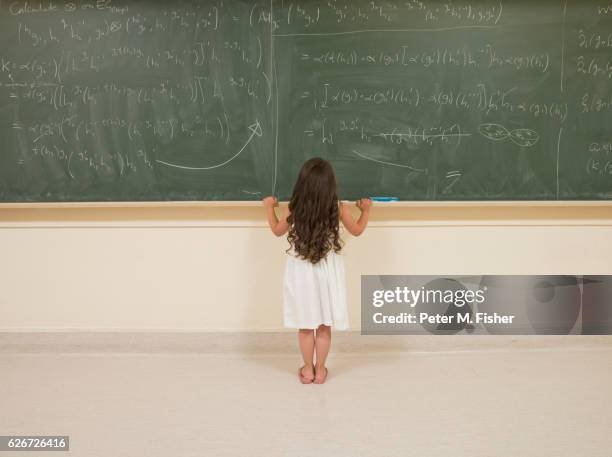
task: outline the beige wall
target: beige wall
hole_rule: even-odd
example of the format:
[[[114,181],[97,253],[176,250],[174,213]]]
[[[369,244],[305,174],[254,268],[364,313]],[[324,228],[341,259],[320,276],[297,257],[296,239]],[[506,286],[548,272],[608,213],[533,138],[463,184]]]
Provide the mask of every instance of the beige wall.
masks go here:
[[[281,291],[285,238],[275,238],[267,229],[262,210],[257,207],[173,207],[91,208],[0,208],[0,331],[37,330],[281,330]],[[348,238],[344,255],[347,266],[350,320],[353,329],[359,329],[359,286],[361,274],[612,274],[612,206],[539,207],[517,206],[421,206],[409,207],[375,207],[371,225],[361,238]]]

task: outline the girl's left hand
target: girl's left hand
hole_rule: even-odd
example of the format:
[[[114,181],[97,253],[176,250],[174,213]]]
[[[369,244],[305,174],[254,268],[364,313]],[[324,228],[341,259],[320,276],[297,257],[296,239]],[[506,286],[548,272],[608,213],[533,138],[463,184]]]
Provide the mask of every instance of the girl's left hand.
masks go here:
[[[278,205],[278,201],[276,197],[272,196],[268,196],[267,198],[266,196],[263,200],[264,207],[269,208],[277,207]]]

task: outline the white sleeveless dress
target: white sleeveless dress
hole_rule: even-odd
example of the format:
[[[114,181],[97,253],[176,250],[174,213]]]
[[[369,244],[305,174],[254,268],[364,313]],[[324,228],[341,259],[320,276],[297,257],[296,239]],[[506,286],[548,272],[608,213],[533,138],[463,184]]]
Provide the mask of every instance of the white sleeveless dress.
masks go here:
[[[291,249],[288,254],[284,275],[283,288],[283,298],[284,326],[288,328],[315,329],[322,324],[331,326],[338,330],[345,330],[349,327],[348,320],[344,260],[341,254],[330,251],[325,258],[315,264],[297,257]]]

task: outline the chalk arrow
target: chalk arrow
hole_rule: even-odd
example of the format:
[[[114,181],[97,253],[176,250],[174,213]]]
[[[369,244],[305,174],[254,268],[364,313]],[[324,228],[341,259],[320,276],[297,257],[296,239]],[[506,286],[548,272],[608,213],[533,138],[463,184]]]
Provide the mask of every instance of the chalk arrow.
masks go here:
[[[253,134],[259,137],[263,136],[262,135],[262,131],[261,126],[258,120],[256,120],[256,123],[249,126],[248,127],[248,128],[252,133]],[[251,135],[251,138],[247,141],[250,141],[252,137]]]
[[[254,124],[248,126],[248,129],[251,133],[249,137],[245,143],[239,151],[231,157],[225,161],[219,164],[211,166],[205,167],[192,167],[175,164],[159,160],[156,160],[156,162],[172,167],[184,169],[195,170],[208,170],[218,168],[223,166],[229,163],[238,157],[246,148],[255,136],[261,137],[263,133],[258,119]]]

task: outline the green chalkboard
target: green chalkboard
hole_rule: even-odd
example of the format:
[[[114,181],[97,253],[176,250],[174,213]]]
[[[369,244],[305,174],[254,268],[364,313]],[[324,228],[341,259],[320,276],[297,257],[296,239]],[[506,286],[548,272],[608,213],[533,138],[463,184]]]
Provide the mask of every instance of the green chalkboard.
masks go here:
[[[612,7],[600,1],[407,0],[243,1],[140,1],[82,0],[74,2],[0,2],[0,202],[95,201],[256,200],[272,193],[287,200],[301,163],[318,155],[334,163],[342,199],[389,195],[404,200],[606,200],[612,198]]]

